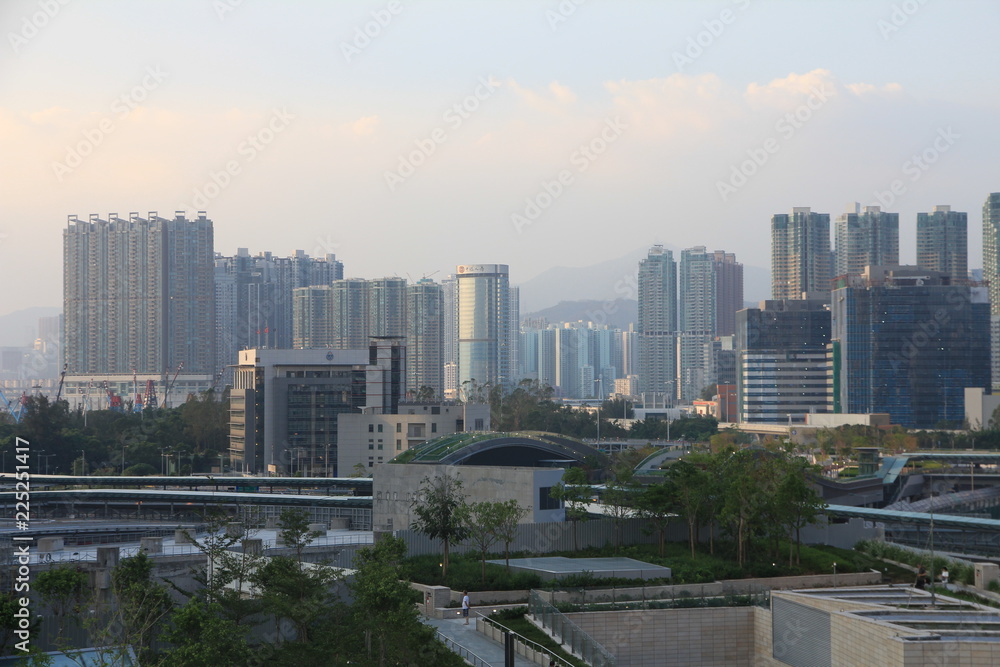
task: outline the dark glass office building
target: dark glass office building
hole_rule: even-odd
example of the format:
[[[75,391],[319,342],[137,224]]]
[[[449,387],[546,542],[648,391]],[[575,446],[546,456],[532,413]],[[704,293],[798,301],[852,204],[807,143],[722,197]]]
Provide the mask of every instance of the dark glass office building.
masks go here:
[[[933,428],[943,421],[961,423],[964,417],[964,388],[972,387],[990,388],[990,352],[989,305],[985,286],[953,285],[948,275],[915,267],[870,267],[865,275],[833,292],[831,341],[834,385],[834,411],[846,413],[889,413],[892,423],[911,428]]]
[[[830,412],[831,390],[827,347],[830,341],[830,313],[821,299],[809,300],[773,300],[763,302],[763,308],[751,308],[738,311],[736,319],[737,406],[739,422],[804,423],[806,414]]]

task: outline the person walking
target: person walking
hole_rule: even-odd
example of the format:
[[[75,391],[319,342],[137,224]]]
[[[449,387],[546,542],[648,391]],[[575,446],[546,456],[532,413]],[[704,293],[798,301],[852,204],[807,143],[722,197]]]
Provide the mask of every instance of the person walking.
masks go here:
[[[470,601],[467,589],[463,594],[462,605],[462,614],[465,619],[465,625],[469,625],[469,619]]]

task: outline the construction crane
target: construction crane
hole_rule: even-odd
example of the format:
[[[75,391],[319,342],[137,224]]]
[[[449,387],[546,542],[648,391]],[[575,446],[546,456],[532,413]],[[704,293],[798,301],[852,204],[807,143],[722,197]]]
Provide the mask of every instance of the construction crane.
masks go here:
[[[170,392],[177,378],[183,367],[183,362],[178,365],[178,366],[171,381],[167,385],[165,389],[164,396],[163,407],[166,408],[170,406],[168,400]]]
[[[133,369],[133,394],[134,396],[132,410],[134,413],[138,413],[142,412],[144,406],[143,395],[138,391],[137,374],[136,369]]]
[[[13,419],[15,424],[19,424],[22,420],[24,415],[26,403],[26,396],[22,395],[15,403],[11,403],[4,394],[2,390],[0,390],[0,401],[6,408]]]
[[[68,364],[64,364],[64,366],[60,374],[60,379],[59,383],[56,397],[55,402],[58,403],[61,398],[61,394],[64,386],[64,381],[66,373],[68,368]]]
[[[146,384],[145,403],[144,401],[145,409],[150,410],[157,408],[158,404],[157,396],[155,387],[155,383],[152,379],[148,379]]]
[[[107,381],[103,381],[103,385],[108,401],[108,409],[115,412],[124,412],[121,397],[114,394],[113,390],[109,386]]]

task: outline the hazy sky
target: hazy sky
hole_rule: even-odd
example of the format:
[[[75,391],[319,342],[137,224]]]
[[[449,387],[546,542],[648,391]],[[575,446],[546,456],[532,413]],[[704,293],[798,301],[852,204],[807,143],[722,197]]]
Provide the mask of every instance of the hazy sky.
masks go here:
[[[586,266],[655,242],[733,250],[744,264],[770,265],[769,215],[803,205],[836,216],[849,202],[880,203],[900,214],[902,260],[914,261],[916,213],[942,203],[969,212],[970,266],[981,266],[981,206],[988,192],[1000,190],[997,136],[1000,105],[1000,4],[994,0],[639,2],[616,0],[412,2],[307,2],[252,0],[3,0],[0,4],[0,212],[0,264],[5,281],[0,314],[32,305],[61,305],[61,236],[68,216],[207,210],[215,225],[216,251],[336,252],[351,277],[447,275],[457,263],[507,263],[517,284],[554,265]]]

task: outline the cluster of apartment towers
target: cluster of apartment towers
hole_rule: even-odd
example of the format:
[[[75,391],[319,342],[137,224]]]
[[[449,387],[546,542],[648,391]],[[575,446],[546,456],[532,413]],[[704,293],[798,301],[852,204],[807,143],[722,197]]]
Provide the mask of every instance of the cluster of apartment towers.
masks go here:
[[[64,233],[64,352],[67,397],[103,391],[106,385],[125,395],[150,378],[165,383],[173,376],[178,396],[229,383],[240,349],[364,349],[373,338],[396,341],[406,347],[405,380],[410,397],[462,398],[462,392],[499,385],[510,388],[523,379],[539,380],[567,398],[593,398],[614,393],[634,397],[653,407],[693,401],[710,385],[717,385],[721,416],[728,421],[799,421],[816,412],[890,413],[894,423],[917,426],[933,421],[961,419],[963,387],[991,387],[990,333],[1000,320],[1000,194],[993,193],[983,206],[984,276],[970,277],[967,259],[967,214],[942,206],[917,216],[917,267],[899,267],[899,214],[856,205],[834,221],[835,249],[831,250],[830,215],[801,208],[771,217],[773,299],[756,308],[743,308],[743,269],[734,254],[697,247],[681,251],[679,270],[671,251],[655,245],[639,266],[637,283],[622,294],[638,299],[638,322],[621,330],[605,323],[618,305],[610,300],[583,322],[520,322],[518,288],[510,285],[507,265],[462,265],[438,283],[427,277],[411,283],[402,278],[345,279],[343,263],[321,250],[282,257],[240,249],[234,257],[214,253],[212,221],[201,211],[196,217],[147,215],[71,217]]]

